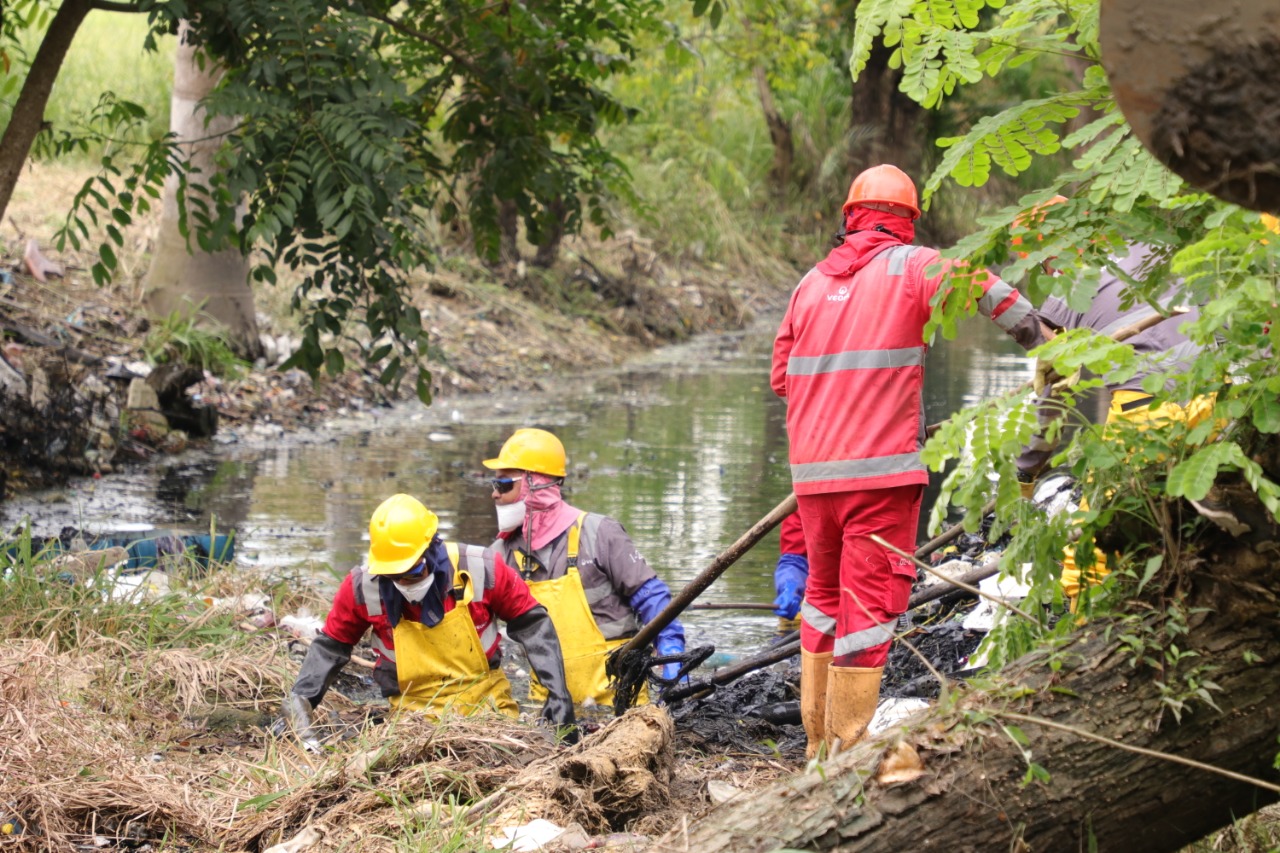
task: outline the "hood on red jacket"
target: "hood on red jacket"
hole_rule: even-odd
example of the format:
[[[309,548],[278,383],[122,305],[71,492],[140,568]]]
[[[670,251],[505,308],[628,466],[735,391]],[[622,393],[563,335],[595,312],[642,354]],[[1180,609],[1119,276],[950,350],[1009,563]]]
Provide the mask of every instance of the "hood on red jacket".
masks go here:
[[[909,244],[915,239],[914,224],[910,219],[886,212],[863,207],[852,208],[846,218],[846,235],[844,243],[830,252],[827,257],[816,265],[820,272],[835,277],[851,276],[882,251],[894,245]]]

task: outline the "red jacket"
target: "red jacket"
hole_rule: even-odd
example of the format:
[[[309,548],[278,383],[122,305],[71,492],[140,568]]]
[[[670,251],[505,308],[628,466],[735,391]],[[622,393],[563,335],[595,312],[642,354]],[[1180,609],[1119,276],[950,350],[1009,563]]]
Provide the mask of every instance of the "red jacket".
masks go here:
[[[487,658],[493,662],[499,653],[499,637],[495,617],[507,621],[522,615],[538,605],[525,583],[494,550],[472,545],[459,545],[459,567],[470,572],[476,590],[469,608]],[[323,629],[324,634],[341,643],[356,645],[370,627],[374,632],[373,647],[379,658],[379,666],[394,665],[394,648],[393,629],[383,611],[378,592],[378,579],[361,566],[354,569],[344,578],[337,592]],[[405,601],[402,619],[420,620],[421,606]],[[444,612],[450,612],[456,604],[451,596],[444,596]]]
[[[787,423],[794,490],[798,495],[885,488],[928,482],[927,471],[918,454],[926,436],[922,399],[926,346],[922,331],[931,314],[930,302],[955,262],[942,260],[936,249],[902,244],[891,238],[887,244],[873,247],[850,274],[839,274],[852,265],[833,262],[850,244],[837,250],[804,277],[794,292],[775,339],[771,378],[772,389],[788,402]],[[983,291],[978,308],[1028,350],[1043,342],[1038,318],[1029,302],[1011,286],[982,270],[974,280]]]

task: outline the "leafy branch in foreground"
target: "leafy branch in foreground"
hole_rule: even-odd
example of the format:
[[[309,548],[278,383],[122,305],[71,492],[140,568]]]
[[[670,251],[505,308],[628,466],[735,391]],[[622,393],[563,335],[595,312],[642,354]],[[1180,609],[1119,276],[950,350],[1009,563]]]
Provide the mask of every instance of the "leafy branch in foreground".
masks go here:
[[[1043,67],[1074,56],[1079,87],[998,108],[993,114],[975,118],[965,132],[938,143],[945,150],[935,172],[923,183],[925,203],[948,181],[964,187],[983,186],[997,167],[1011,177],[1025,176],[1036,162],[1070,150],[1071,166],[1014,204],[979,218],[975,229],[943,254],[968,261],[969,269],[996,266],[1007,281],[1022,282],[1035,304],[1054,295],[1078,311],[1090,305],[1104,271],[1125,281],[1133,305],[1200,305],[1200,318],[1182,330],[1202,350],[1189,369],[1181,373],[1135,359],[1132,350],[1089,335],[1064,335],[1037,353],[1066,375],[1081,367],[1114,383],[1141,371],[1153,406],[1201,398],[1214,413],[1194,429],[1178,423],[1149,432],[1118,425],[1100,428],[1072,409],[1079,395],[1102,382],[1088,379],[1058,403],[1069,411],[1051,428],[1070,438],[1052,461],[1070,467],[1092,509],[1046,519],[1027,507],[1014,487],[1015,457],[1035,427],[1034,407],[1024,395],[994,400],[952,419],[927,445],[924,458],[935,470],[950,466],[931,524],[939,526],[951,501],[973,514],[987,501],[996,479],[997,520],[991,535],[1012,534],[1004,556],[1006,567],[1029,564],[1033,599],[1059,605],[1058,562],[1070,536],[1084,565],[1092,561],[1094,539],[1119,527],[1129,557],[1111,556],[1115,596],[1098,596],[1086,606],[1103,609],[1137,587],[1176,583],[1176,556],[1195,547],[1197,527],[1178,513],[1180,498],[1202,499],[1221,472],[1236,473],[1274,514],[1280,490],[1250,456],[1259,437],[1280,432],[1280,388],[1271,354],[1280,340],[1280,248],[1255,215],[1188,188],[1143,148],[1117,110],[1098,58],[1098,3],[1073,0],[866,0],[859,4],[851,61],[853,75],[861,74],[877,41],[890,48],[904,73],[903,91],[926,107],[939,108],[962,91],[1025,63]],[[928,332],[954,336],[959,319],[977,312],[973,299],[941,300]],[[1135,244],[1144,244],[1158,260],[1139,280],[1127,274],[1116,263]],[[1037,640],[1034,631],[1019,625],[1019,638],[992,636],[1008,657],[1026,650]],[[1013,223],[1057,192],[1070,197],[1027,224]],[[962,273],[952,280],[957,296],[972,292]],[[1010,251],[1014,236],[1022,238],[1023,257]],[[1153,562],[1152,542],[1167,558]],[[1055,274],[1041,269],[1050,260]]]

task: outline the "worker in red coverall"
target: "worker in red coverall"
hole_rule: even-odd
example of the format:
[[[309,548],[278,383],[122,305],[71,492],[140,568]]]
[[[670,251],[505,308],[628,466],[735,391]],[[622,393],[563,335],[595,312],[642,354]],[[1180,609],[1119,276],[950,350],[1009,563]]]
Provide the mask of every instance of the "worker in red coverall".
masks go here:
[[[839,245],[801,280],[793,294],[774,342],[771,388],[786,401],[791,473],[808,552],[809,576],[801,614],[802,662],[801,705],[811,758],[825,744],[830,754],[863,738],[877,706],[880,682],[898,616],[905,611],[916,573],[913,563],[872,542],[873,533],[907,553],[914,551],[921,497],[929,475],[918,453],[926,437],[922,398],[927,345],[923,336],[933,298],[960,262],[943,260],[935,249],[911,245],[919,212],[914,182],[894,165],[878,165],[856,176],[844,206],[845,230]],[[973,280],[983,290],[977,308],[1028,350],[1044,342],[1036,312],[1015,289],[983,269]]]
[[[340,584],[322,632],[310,646],[294,686],[284,702],[283,714],[306,744],[313,748],[319,743],[311,731],[311,715],[365,633],[372,627],[376,663],[374,678],[394,709],[418,710],[434,718],[448,709],[468,715],[486,707],[514,717],[519,712],[501,666],[497,618],[505,620],[508,635],[523,646],[531,667],[548,693],[542,715],[565,739],[576,740],[573,704],[568,692],[560,646],[553,623],[518,574],[492,549],[446,542],[437,535],[438,518],[414,497],[398,493],[380,504],[370,520],[370,546],[366,562],[351,571]]]

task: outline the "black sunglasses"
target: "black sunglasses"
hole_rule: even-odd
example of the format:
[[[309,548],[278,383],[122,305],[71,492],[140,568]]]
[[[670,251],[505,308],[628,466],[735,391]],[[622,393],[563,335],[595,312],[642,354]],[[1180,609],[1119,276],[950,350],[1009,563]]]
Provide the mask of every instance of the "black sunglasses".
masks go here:
[[[493,490],[500,494],[505,494],[509,492],[515,487],[517,480],[512,478],[492,478],[490,483]]]

